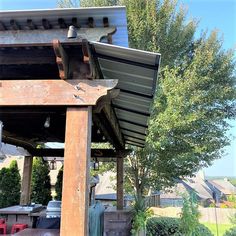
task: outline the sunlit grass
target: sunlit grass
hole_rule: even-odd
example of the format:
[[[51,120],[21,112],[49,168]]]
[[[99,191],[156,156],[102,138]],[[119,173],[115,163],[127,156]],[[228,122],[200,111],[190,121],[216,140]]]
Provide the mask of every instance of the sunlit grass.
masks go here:
[[[223,236],[226,231],[232,227],[234,226],[230,224],[218,224],[218,236]],[[217,231],[216,224],[210,223],[202,223],[207,227],[208,227],[215,236],[217,236]]]

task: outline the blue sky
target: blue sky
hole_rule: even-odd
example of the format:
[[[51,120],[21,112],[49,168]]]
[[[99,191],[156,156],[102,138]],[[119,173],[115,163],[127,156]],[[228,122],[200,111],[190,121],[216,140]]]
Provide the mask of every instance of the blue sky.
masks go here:
[[[236,48],[236,0],[182,0],[181,2],[188,7],[188,18],[192,17],[199,20],[198,30],[197,35],[201,33],[202,30],[206,30],[210,31],[216,29],[220,32],[218,33],[223,36],[224,40],[223,48],[227,49],[232,48]],[[213,166],[205,170],[206,175],[213,175],[222,176],[226,175],[231,176],[236,176],[236,139],[232,138],[236,135],[236,121],[232,121],[231,123],[233,127],[229,132],[229,136],[232,140],[230,146],[225,149],[227,154],[221,159],[214,162]],[[55,8],[56,6],[56,0],[0,0],[0,10],[32,9]]]

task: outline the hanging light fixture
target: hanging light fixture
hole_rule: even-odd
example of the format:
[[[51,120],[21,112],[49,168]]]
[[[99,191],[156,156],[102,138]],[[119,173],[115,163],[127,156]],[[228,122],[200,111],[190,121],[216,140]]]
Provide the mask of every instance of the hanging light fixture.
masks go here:
[[[99,160],[98,162],[97,158],[95,158],[95,162],[93,164],[93,169],[97,171],[99,170]]]
[[[51,160],[49,164],[50,170],[56,170],[57,168],[56,158],[53,159],[55,160]]]
[[[45,121],[44,126],[45,128],[49,128],[50,126],[50,116],[48,116]]]

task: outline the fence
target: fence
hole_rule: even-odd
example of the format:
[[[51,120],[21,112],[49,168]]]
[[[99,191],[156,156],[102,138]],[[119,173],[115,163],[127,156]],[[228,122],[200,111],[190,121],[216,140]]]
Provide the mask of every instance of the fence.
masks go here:
[[[200,220],[200,222],[216,223],[216,215],[219,224],[229,224],[231,223],[230,220],[235,213],[236,215],[236,209],[226,208],[206,208],[200,207],[199,210],[201,215]],[[171,207],[161,208],[153,207],[154,214],[159,216],[178,217],[180,216],[181,208],[182,207]]]

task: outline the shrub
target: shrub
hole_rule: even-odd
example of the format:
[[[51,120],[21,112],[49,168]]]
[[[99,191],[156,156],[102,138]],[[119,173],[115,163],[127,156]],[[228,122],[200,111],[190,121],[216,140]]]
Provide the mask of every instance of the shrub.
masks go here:
[[[145,204],[145,199],[141,197],[136,197],[135,195],[135,202],[133,206],[132,212],[133,216],[132,229],[131,231],[132,235],[136,235],[139,231],[147,229],[146,228],[146,226],[148,218],[150,218],[153,214],[152,210]]]
[[[20,200],[20,184],[21,180],[17,163],[14,159],[11,163],[9,168],[2,168],[0,171],[0,208],[14,205],[18,205]]]
[[[188,234],[184,234],[181,230],[180,225],[180,219],[176,218],[166,217],[153,217],[147,220],[147,236],[188,236]],[[191,234],[189,235],[194,236],[199,236],[197,235],[204,236],[213,236],[213,235],[207,227],[201,224],[197,224],[199,225],[195,228],[195,231]]]
[[[225,232],[224,236],[235,236],[236,234],[236,227],[234,227],[230,229]]]
[[[203,224],[199,224],[192,236],[204,236],[202,235],[207,236],[213,236],[213,235],[209,229],[204,225]]]
[[[47,205],[50,200],[52,199],[51,194],[51,188],[49,172],[49,164],[42,159],[43,158],[35,157],[33,161],[32,173],[31,192],[31,201],[37,203],[44,205]]]
[[[202,236],[202,234],[197,234],[199,223],[200,212],[199,212],[196,198],[196,194],[193,192],[189,195],[184,195],[183,198],[183,205],[180,220],[180,228],[182,233],[184,233],[184,235],[190,235]]]
[[[62,198],[62,190],[63,174],[63,166],[62,166],[58,173],[57,177],[57,181],[55,185],[56,197],[57,200],[61,200]]]
[[[147,236],[154,236],[158,235],[163,236],[169,236],[173,235],[176,236],[180,236],[182,235],[179,228],[180,222],[181,221],[177,218],[163,217],[153,217],[147,220]]]

